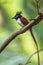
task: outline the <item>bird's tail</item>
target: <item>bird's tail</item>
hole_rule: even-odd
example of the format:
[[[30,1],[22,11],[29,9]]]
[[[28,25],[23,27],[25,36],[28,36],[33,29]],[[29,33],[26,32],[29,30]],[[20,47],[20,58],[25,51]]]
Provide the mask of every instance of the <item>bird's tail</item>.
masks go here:
[[[32,37],[35,43],[37,50],[38,54],[37,52],[38,60],[38,65],[40,65],[40,58],[38,50],[38,46],[36,40],[32,31],[32,27],[30,30],[30,32]]]

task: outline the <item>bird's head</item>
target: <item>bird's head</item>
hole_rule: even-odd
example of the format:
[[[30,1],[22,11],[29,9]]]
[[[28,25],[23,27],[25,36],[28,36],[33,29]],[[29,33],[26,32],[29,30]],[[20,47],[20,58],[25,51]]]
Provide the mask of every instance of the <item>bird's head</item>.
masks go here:
[[[17,12],[15,16],[14,15],[13,19],[17,19],[16,20],[21,17],[21,13],[23,12],[19,11],[21,12]]]

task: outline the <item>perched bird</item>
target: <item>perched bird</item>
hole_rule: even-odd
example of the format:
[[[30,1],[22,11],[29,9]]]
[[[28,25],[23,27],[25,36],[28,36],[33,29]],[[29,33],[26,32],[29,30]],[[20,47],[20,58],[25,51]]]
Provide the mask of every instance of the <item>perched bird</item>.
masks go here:
[[[26,18],[21,15],[22,12],[17,12],[16,15],[11,19],[16,19],[18,24],[23,27],[27,25],[29,22]],[[32,30],[31,27],[30,30]]]
[[[21,15],[22,12],[17,12],[15,16],[14,15],[13,19],[16,19],[19,25],[21,25],[23,27],[29,23],[28,20]]]
[[[26,18],[21,15],[22,12],[17,12],[15,16],[14,15],[13,19],[16,19],[18,24],[23,27],[27,25],[28,23],[29,25],[29,22]],[[38,46],[36,40],[32,31],[32,28],[29,29],[31,34],[36,46],[37,50],[38,53]],[[40,65],[40,61],[39,52],[38,55],[38,65]]]

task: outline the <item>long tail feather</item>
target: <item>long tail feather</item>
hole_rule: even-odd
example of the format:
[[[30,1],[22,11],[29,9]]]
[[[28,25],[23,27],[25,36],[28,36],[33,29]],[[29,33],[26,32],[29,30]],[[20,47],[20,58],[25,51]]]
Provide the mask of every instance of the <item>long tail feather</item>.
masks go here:
[[[36,40],[32,31],[32,29],[30,29],[30,32],[35,43],[37,50],[38,52],[38,46]],[[39,51],[37,55],[38,55],[38,65],[40,65],[40,60]]]

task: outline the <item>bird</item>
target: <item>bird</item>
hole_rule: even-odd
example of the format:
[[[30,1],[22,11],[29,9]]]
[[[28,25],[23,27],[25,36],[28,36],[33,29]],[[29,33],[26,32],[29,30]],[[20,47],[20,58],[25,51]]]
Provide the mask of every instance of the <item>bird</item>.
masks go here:
[[[15,19],[20,26],[23,27],[27,25],[27,23],[28,25],[30,21],[29,21],[24,17],[20,14],[23,12],[19,11],[21,12],[17,12],[16,15],[11,18],[14,19]],[[38,46],[36,40],[32,31],[32,26],[29,30],[34,41],[37,49],[37,53],[38,51]],[[40,60],[39,53],[37,54],[38,56],[38,65],[40,65],[39,62],[40,64]],[[34,18],[33,20],[35,20]]]
[[[26,18],[21,15],[22,12],[20,11],[21,12],[17,12],[15,16],[11,18],[14,19],[15,19],[20,26],[23,27],[27,25],[28,23],[29,25],[29,22]],[[32,28],[30,28],[30,31],[32,31]]]

